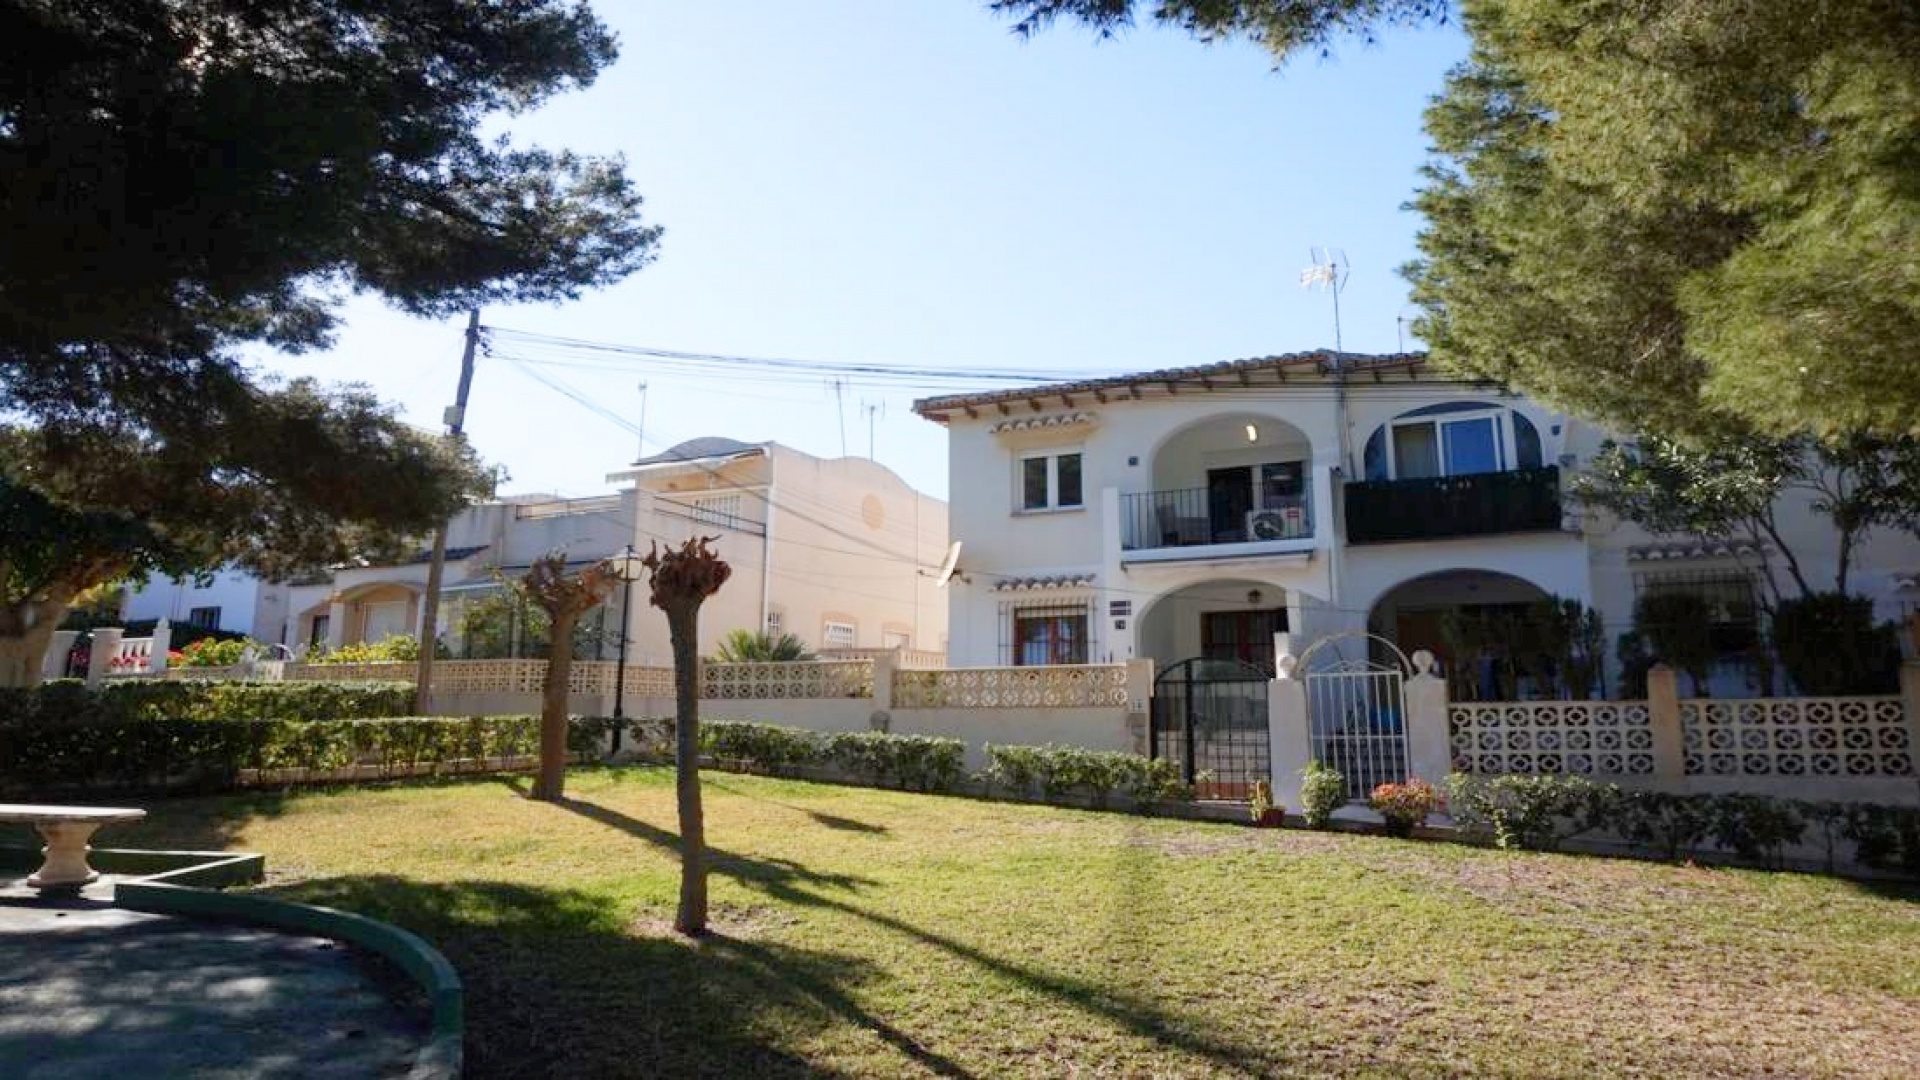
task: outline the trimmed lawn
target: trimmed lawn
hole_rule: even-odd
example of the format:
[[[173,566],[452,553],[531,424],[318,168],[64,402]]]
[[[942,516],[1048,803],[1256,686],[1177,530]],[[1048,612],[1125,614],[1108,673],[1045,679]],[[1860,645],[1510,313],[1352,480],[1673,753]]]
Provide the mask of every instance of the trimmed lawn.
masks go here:
[[[499,779],[152,803],[149,821],[114,831],[114,844],[245,848],[267,852],[272,893],[377,915],[420,933],[447,953],[468,985],[470,1077],[829,1076],[1883,1076],[1920,1075],[1920,892],[1816,877],[1469,849],[1460,846],[1171,821],[706,773],[717,935],[690,945],[668,930],[678,883],[671,769],[576,769],[565,807],[525,800],[525,781]]]

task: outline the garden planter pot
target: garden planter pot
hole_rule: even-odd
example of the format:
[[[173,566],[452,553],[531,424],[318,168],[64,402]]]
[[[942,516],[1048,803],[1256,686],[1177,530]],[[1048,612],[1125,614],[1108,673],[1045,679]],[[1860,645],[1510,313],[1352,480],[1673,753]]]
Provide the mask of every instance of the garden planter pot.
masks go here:
[[[1284,823],[1285,809],[1278,807],[1264,809],[1254,823],[1257,828],[1281,828]]]
[[[1382,824],[1382,828],[1385,835],[1396,838],[1410,838],[1417,823],[1407,820],[1385,819]]]

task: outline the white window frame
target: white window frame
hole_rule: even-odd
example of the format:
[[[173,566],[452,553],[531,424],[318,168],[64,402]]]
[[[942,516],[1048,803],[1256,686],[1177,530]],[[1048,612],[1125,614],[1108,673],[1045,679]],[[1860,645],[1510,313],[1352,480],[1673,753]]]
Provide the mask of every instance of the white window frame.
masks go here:
[[[1444,434],[1438,427],[1443,424],[1485,419],[1493,420],[1496,439],[1496,452],[1499,456],[1499,471],[1511,471],[1517,458],[1511,408],[1490,407],[1485,409],[1441,413],[1395,419],[1387,424],[1386,450],[1390,479],[1402,479],[1395,432],[1402,427],[1433,426],[1436,450],[1439,457],[1440,477],[1452,476],[1446,460]]]
[[[888,649],[901,648],[910,649],[912,645],[912,636],[910,632],[897,630],[882,630],[882,647]]]
[[[765,633],[771,638],[777,638],[782,635],[784,624],[784,613],[778,610],[770,610],[766,613],[765,622]]]
[[[1022,452],[1016,456],[1014,476],[1014,505],[1016,513],[1033,514],[1084,510],[1086,501],[1086,457],[1082,448],[1074,447]],[[1078,457],[1081,469],[1079,502],[1063,505],[1060,501],[1059,467],[1060,459],[1069,456]],[[1046,483],[1046,497],[1042,506],[1028,506],[1026,496],[1026,462],[1042,458],[1047,462]]]
[[[849,649],[857,647],[857,628],[855,624],[829,620],[823,622],[822,649]],[[842,642],[835,639],[836,631],[844,631],[845,640]]]

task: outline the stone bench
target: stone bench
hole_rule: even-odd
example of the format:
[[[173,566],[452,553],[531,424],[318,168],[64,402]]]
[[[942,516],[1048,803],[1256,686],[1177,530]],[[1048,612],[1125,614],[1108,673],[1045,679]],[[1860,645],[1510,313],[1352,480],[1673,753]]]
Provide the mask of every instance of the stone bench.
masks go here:
[[[89,841],[94,832],[105,825],[144,818],[147,812],[142,809],[11,804],[0,804],[0,822],[30,823],[46,842],[43,865],[26,880],[28,885],[37,888],[84,885],[96,881],[99,875],[88,863]]]

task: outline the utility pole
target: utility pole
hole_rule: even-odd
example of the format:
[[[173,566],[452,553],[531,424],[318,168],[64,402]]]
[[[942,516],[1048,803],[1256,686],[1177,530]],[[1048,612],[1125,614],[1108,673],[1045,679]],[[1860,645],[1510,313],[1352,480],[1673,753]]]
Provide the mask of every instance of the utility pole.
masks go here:
[[[437,623],[447,543],[448,523],[443,520],[435,531],[421,616],[416,682],[415,712],[419,715],[427,714],[431,704],[433,667],[437,645]],[[475,367],[475,358],[480,332],[480,311],[476,308],[470,312],[466,331],[455,404],[444,413],[449,436],[457,446],[463,439],[465,414]]]

